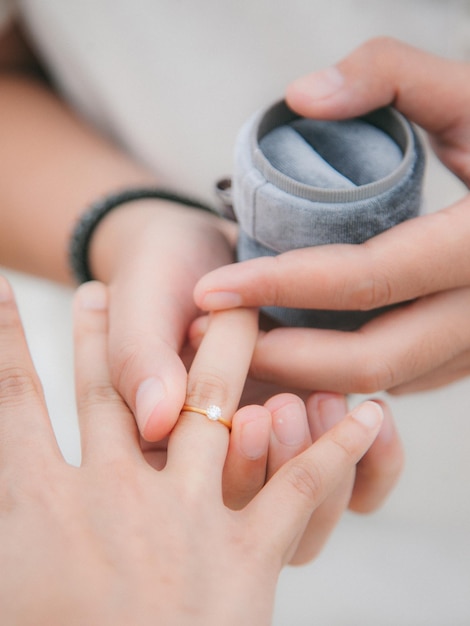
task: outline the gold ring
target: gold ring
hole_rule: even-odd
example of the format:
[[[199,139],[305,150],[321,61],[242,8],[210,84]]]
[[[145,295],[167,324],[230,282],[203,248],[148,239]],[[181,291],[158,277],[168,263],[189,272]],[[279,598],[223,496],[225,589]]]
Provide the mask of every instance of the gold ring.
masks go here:
[[[203,415],[212,421],[217,421],[227,427],[230,432],[231,430],[231,422],[228,421],[222,418],[222,413],[220,407],[216,405],[210,405],[207,409],[203,409],[196,407],[190,405],[184,404],[182,408],[181,412],[185,411],[197,413]]]

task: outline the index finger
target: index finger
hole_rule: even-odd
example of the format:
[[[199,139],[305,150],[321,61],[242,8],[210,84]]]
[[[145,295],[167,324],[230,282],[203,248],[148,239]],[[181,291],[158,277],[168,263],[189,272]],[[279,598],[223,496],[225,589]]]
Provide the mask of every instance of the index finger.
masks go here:
[[[340,310],[370,310],[448,289],[466,285],[470,280],[470,222],[468,215],[470,201],[468,197],[449,208],[435,213],[406,221],[360,244],[340,244],[312,247],[289,251],[274,257],[262,257],[219,268],[204,276],[195,287],[195,301],[204,310],[215,310],[229,306],[278,306]]]

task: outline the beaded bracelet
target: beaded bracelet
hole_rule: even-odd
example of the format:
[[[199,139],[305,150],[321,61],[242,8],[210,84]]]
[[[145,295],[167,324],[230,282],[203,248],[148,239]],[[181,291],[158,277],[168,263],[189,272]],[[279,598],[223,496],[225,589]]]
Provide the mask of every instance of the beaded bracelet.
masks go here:
[[[72,273],[78,283],[82,283],[93,280],[89,265],[89,248],[92,237],[96,228],[104,217],[112,210],[126,203],[141,199],[160,199],[215,213],[214,209],[194,199],[159,188],[143,187],[126,189],[116,193],[108,195],[94,203],[84,212],[78,220],[73,230],[69,247],[69,262]]]

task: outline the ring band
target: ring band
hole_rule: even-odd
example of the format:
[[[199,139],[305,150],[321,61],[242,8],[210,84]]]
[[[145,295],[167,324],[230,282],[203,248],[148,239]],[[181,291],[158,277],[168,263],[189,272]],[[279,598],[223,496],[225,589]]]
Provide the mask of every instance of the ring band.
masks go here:
[[[221,423],[231,431],[231,422],[222,418],[222,415],[220,407],[216,405],[210,405],[207,409],[203,409],[186,404],[184,404],[181,410],[181,412],[185,411],[197,413],[203,415],[212,421],[217,421]]]

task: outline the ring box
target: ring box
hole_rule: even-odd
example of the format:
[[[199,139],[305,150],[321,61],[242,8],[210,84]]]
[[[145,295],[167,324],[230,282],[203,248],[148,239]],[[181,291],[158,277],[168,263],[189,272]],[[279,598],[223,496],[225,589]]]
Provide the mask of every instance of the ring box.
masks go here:
[[[358,118],[336,121],[307,119],[297,115],[281,101],[251,117],[240,130],[236,143],[232,188],[233,211],[240,227],[237,254],[240,261],[262,256],[273,256],[294,249],[335,243],[359,244],[399,223],[418,215],[420,211],[425,158],[422,144],[412,124],[392,107],[383,108]],[[360,311],[336,311],[267,307],[264,312],[283,325],[354,330],[384,310]],[[312,273],[311,284],[304,287],[311,292],[315,289],[315,277]]]

